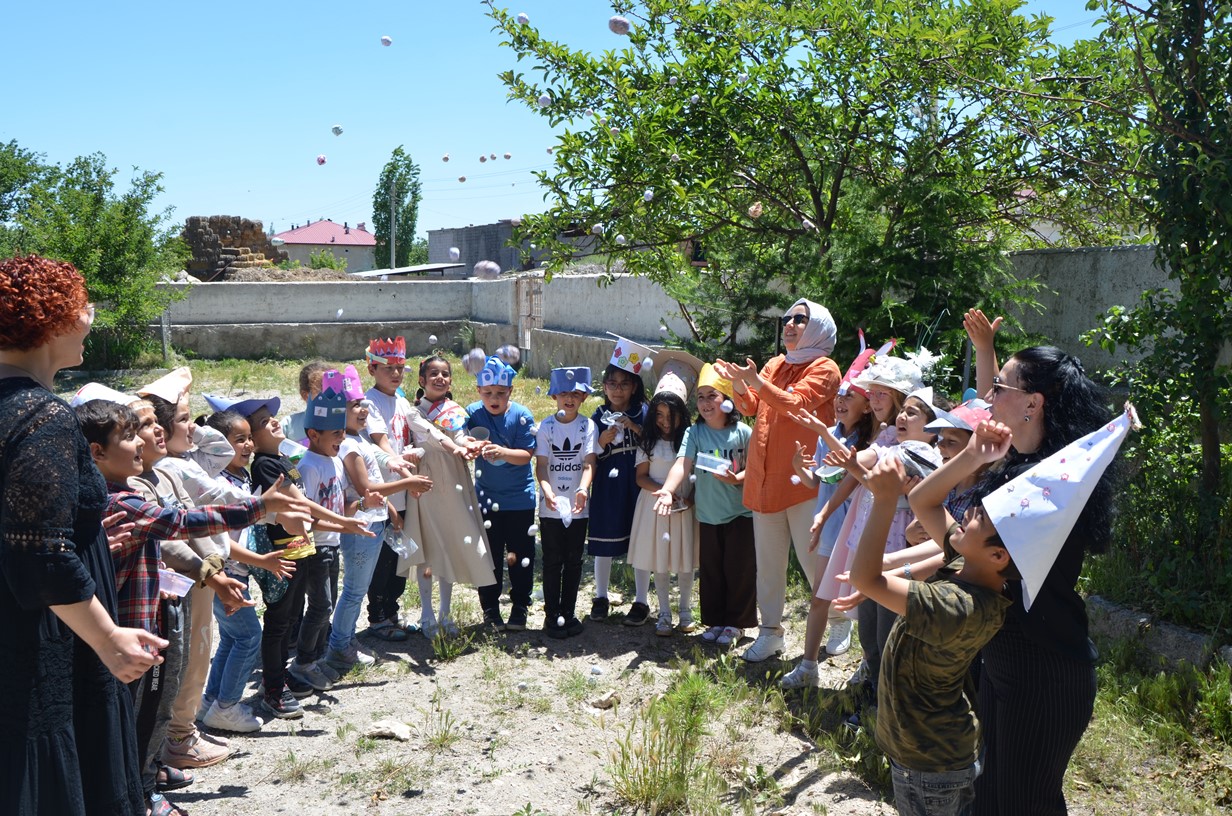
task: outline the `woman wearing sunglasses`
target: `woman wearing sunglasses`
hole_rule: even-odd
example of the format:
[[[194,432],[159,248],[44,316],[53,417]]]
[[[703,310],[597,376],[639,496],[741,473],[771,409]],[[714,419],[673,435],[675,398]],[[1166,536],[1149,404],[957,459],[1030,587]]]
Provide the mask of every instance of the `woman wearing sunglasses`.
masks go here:
[[[782,338],[786,353],[770,360],[759,372],[751,358],[744,365],[716,360],[715,371],[732,382],[736,408],[746,416],[756,416],[745,469],[744,503],[753,513],[757,571],[757,600],[761,625],[756,641],[741,655],[750,662],[760,662],[784,651],[784,631],[781,622],[785,598],[788,555],[793,544],[811,587],[816,559],[807,553],[817,490],[793,481],[792,459],[798,443],[810,448],[816,444],[816,434],[788,417],[790,413],[808,412],[830,426],[834,421],[834,401],[842,377],[838,365],[828,357],[834,348],[837,330],[830,312],[819,304],[801,298],[782,316]]]
[[[1095,650],[1090,640],[1084,602],[1075,589],[1086,552],[1104,552],[1110,539],[1113,470],[1109,468],[1077,521],[1029,612],[1024,611],[1020,581],[1007,582],[1012,603],[1001,631],[984,647],[978,707],[986,751],[984,769],[976,784],[974,813],[986,815],[1065,813],[1062,782],[1070,758],[1090,720],[1096,695]],[[993,419],[1010,427],[1014,446],[977,487],[977,496],[984,496],[1058,450],[1111,420],[1106,395],[1085,373],[1078,359],[1053,346],[1036,346],[1017,352],[993,375],[986,395]]]

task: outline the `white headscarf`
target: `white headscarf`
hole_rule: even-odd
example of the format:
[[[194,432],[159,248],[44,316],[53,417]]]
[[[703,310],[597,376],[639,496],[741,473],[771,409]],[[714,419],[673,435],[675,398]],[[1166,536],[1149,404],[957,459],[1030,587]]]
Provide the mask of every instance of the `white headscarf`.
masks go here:
[[[786,362],[790,364],[805,364],[821,357],[829,356],[835,347],[837,332],[836,325],[829,311],[824,306],[806,299],[801,299],[796,301],[788,311],[802,305],[807,309],[809,320],[800,336],[796,349],[786,350]]]

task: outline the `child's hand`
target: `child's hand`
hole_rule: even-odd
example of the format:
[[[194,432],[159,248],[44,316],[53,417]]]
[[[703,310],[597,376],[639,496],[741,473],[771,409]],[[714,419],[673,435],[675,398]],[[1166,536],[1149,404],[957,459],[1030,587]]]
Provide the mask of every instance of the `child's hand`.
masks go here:
[[[580,489],[575,492],[572,510],[573,515],[576,516],[583,512],[586,507],[588,499],[588,495],[586,491]]]
[[[120,511],[103,518],[102,524],[106,532],[109,550],[113,553],[117,552],[125,542],[131,538],[131,532],[135,527],[134,523],[124,521],[127,516],[126,511]]]
[[[272,513],[280,515],[296,513],[310,516],[310,509],[308,503],[300,500],[288,493],[280,492],[285,481],[281,474],[277,479],[260,497],[266,513]]]
[[[827,427],[825,423],[811,413],[803,411],[787,412],[786,416],[792,420],[820,436]]]
[[[912,546],[923,543],[931,539],[929,535],[924,529],[923,525],[917,519],[913,519],[907,527],[905,531],[905,539],[908,544]]]
[[[363,497],[360,502],[360,509],[375,509],[384,505],[385,498],[377,491],[369,490]]]
[[[674,496],[671,491],[667,491],[663,487],[651,494],[656,497],[654,508],[655,512],[661,516],[669,516],[674,502]]]
[[[602,432],[598,438],[598,444],[601,448],[605,448],[609,445],[613,443],[620,430],[616,425],[612,425]]]
[[[793,455],[792,463],[797,472],[805,472],[814,470],[817,465],[812,452],[805,449],[805,448],[798,440],[795,445],[795,452]]]
[[[822,512],[818,512],[814,517],[813,523],[810,527],[810,542],[808,550],[810,553],[816,551],[819,545],[821,531],[827,520],[826,515]]]
[[[421,495],[434,487],[431,479],[425,476],[419,475],[410,476],[410,482],[407,489],[417,498]]]
[[[296,569],[294,562],[286,559],[280,558],[278,551],[273,551],[256,557],[261,562],[259,566],[273,574],[277,578],[284,580],[290,580]]]
[[[390,458],[387,464],[388,469],[394,474],[402,478],[409,477],[413,472],[412,467],[409,463],[403,460]]]
[[[1003,322],[1003,317],[997,317],[991,323],[980,309],[969,309],[963,317],[963,327],[971,341],[972,345],[976,350],[993,348],[995,335]]]
[[[228,616],[233,614],[243,608],[255,606],[255,601],[247,599],[243,596],[244,585],[220,572],[205,580],[205,584],[214,589],[223,605]]]
[[[396,532],[401,533],[404,527],[404,523],[400,513],[391,507],[389,509],[389,517],[390,527]]]
[[[853,610],[861,604],[866,598],[862,592],[853,589],[852,593],[835,599],[831,603],[831,609],[840,612],[847,612]],[[849,583],[849,573],[845,572],[836,577],[840,582]]]
[[[837,466],[842,467],[849,472],[860,476],[860,469],[855,450],[848,448],[830,450],[823,459],[823,464],[830,466]]]
[[[418,464],[422,459],[424,452],[423,448],[411,448],[404,451],[401,456],[402,460],[406,463],[413,466]]]
[[[343,529],[339,531],[343,534],[355,535],[363,537],[375,537],[375,533],[368,529],[368,523],[361,519],[355,517],[345,518],[345,522],[340,525]]]
[[[494,462],[503,459],[506,454],[506,449],[491,443],[484,443],[481,448],[481,454],[484,460],[488,462]]]
[[[901,461],[894,455],[881,461],[866,475],[864,482],[867,489],[877,498],[892,498],[896,500],[898,496],[902,495],[906,477]]]
[[[968,443],[967,450],[982,464],[992,463],[1001,459],[1007,455],[1012,444],[1012,432],[1008,426],[992,420],[984,420],[977,425]]]

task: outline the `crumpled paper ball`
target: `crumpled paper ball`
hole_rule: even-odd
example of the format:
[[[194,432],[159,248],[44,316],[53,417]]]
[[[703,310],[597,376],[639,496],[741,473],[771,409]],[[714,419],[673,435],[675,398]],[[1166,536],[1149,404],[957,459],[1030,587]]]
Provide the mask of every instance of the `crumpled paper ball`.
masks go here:
[[[340,136],[343,132],[343,128],[339,125],[336,125],[331,128],[331,132],[336,136]]]
[[[757,219],[762,215],[764,210],[762,202],[757,201],[748,208],[748,214],[750,218]]]
[[[442,161],[447,163],[450,159],[449,153],[445,153],[442,157]]]
[[[504,363],[510,366],[516,366],[520,361],[520,349],[516,346],[509,344],[499,347],[496,351],[496,356],[500,358]]]
[[[381,44],[386,47],[391,46],[393,41],[391,37],[387,35],[383,35],[380,39]]]
[[[486,155],[481,155],[479,158],[480,163],[484,163],[488,160]]]
[[[591,230],[592,234],[597,235],[603,235],[605,231],[604,225],[600,223],[597,223],[592,226]]]
[[[483,349],[477,347],[470,350],[462,359],[462,364],[465,371],[473,376],[483,369],[486,362],[487,356]]]
[[[538,96],[538,103],[541,108],[547,108],[551,103],[551,96],[545,93]]]
[[[630,30],[630,24],[627,18],[619,15],[614,15],[609,19],[608,24],[610,30],[617,35],[627,35]]]
[[[506,152],[502,155],[504,159],[509,160],[513,157],[512,156],[511,152]]]
[[[460,256],[460,252],[459,248],[455,247],[449,247],[448,254],[450,261],[455,261],[459,260]]]
[[[619,245],[627,245],[627,238],[622,234],[618,234],[615,238],[615,242]]]
[[[474,265],[473,270],[474,277],[485,279],[496,279],[501,273],[501,267],[496,263],[490,260],[481,260]]]
[[[516,21],[521,25],[528,25],[530,21],[529,16],[524,12],[516,14]]]
[[[326,164],[327,160],[326,156],[323,154],[319,154],[316,158],[316,162],[318,165],[322,165]]]

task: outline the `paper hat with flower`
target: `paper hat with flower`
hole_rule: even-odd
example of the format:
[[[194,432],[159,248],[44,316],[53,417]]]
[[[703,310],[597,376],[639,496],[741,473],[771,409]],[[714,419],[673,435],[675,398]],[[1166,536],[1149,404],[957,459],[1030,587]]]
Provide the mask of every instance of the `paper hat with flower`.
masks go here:
[[[868,394],[866,389],[855,384],[854,380],[867,368],[880,358],[891,353],[898,340],[893,339],[876,349],[868,348],[861,328],[858,332],[860,343],[860,352],[850,366],[840,382],[838,394],[843,395],[851,391],[867,398]]]
[[[905,396],[923,387],[922,372],[916,364],[903,358],[893,357],[885,357],[870,365],[853,380],[852,384],[863,389],[867,389],[874,385],[897,391]]]
[[[393,365],[404,365],[407,357],[405,337],[399,336],[398,337],[382,339],[378,338],[371,340],[366,353],[367,359],[371,362]]]
[[[220,412],[228,410],[233,410],[245,417],[250,417],[263,407],[267,408],[270,414],[276,416],[281,406],[280,397],[237,399],[216,395],[205,394],[203,396],[207,404],[215,411]]]
[[[617,339],[609,364],[638,376],[649,365],[653,352],[650,348],[612,333],[607,333]]]
[[[309,400],[304,419],[304,428],[325,431],[346,429],[346,407],[347,401],[344,395],[343,375],[336,370],[329,370],[323,375],[321,392]]]
[[[734,391],[731,381],[720,376],[714,367],[712,363],[706,363],[702,366],[696,386],[699,390],[702,387],[710,387],[722,393],[729,398],[734,398]]]
[[[687,404],[690,393],[698,383],[700,374],[705,363],[686,351],[675,349],[663,349],[656,352],[655,357],[656,361],[655,365],[658,372],[658,380],[655,387],[654,395],[665,392],[674,394]]]
[[[69,401],[70,406],[75,407],[94,400],[101,399],[128,406],[141,398],[126,394],[96,382],[89,382],[77,391]]]
[[[342,372],[342,392],[344,397],[348,402],[354,400],[361,400],[365,398],[365,394],[360,377],[357,370],[354,365],[347,365]]]
[[[593,390],[591,384],[591,371],[589,367],[581,366],[577,367],[565,367],[552,369],[550,373],[549,388],[549,395],[551,396],[572,391],[578,391],[588,394]]]
[[[1100,479],[1131,430],[1141,428],[1133,406],[1127,403],[1121,415],[1101,428],[1073,442],[991,493],[981,501],[985,511],[1022,576],[1024,606],[1028,611],[1037,596],[1061,549]]]
[[[156,396],[170,403],[177,403],[190,389],[192,382],[192,375],[190,370],[187,366],[174,369],[162,377],[147,385],[137,390],[137,394],[143,396]]]
[[[494,355],[487,357],[483,367],[476,374],[477,387],[492,386],[511,387],[517,374],[516,370],[507,364],[498,356]]]

